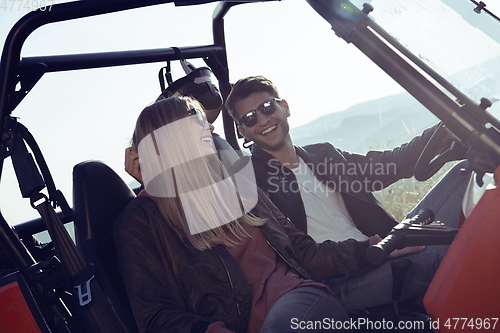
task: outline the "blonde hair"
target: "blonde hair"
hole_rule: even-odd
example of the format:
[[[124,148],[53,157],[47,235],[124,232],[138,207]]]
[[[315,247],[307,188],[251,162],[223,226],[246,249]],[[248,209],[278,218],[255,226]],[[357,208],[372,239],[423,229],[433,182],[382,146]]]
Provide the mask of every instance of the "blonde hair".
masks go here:
[[[208,249],[220,244],[230,247],[241,244],[248,235],[241,225],[256,226],[262,225],[265,221],[245,213],[238,198],[234,194],[235,188],[227,171],[215,153],[207,156],[201,149],[200,138],[194,136],[186,121],[177,121],[190,116],[189,109],[197,109],[203,112],[202,104],[189,97],[177,96],[158,101],[147,107],[142,111],[138,118],[132,140],[133,145],[139,152],[143,173],[158,174],[149,188],[145,181],[146,191],[151,195],[164,219],[169,223],[181,238],[200,250]],[[169,165],[162,164],[162,174],[151,172],[153,165],[160,157],[160,145],[164,156],[168,154],[168,161],[175,161]],[[140,142],[147,137],[151,137],[154,154],[141,154]],[[203,228],[193,232],[193,218],[204,222]],[[155,189],[159,194],[149,193],[148,188]],[[156,131],[165,126],[162,132]]]

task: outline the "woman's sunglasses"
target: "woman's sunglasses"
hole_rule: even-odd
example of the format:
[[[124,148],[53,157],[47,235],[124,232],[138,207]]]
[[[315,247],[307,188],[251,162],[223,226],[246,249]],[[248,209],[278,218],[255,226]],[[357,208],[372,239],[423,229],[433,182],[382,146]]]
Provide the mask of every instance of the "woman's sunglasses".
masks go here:
[[[273,114],[276,110],[276,106],[277,102],[281,102],[283,100],[278,98],[274,98],[264,102],[255,109],[248,112],[240,118],[238,120],[238,125],[244,125],[249,128],[255,126],[258,120],[256,112],[258,109],[263,115],[268,116]]]
[[[191,115],[196,115],[198,120],[200,124],[204,127],[208,121],[204,112],[194,107],[190,108],[192,109],[187,110],[188,114]]]

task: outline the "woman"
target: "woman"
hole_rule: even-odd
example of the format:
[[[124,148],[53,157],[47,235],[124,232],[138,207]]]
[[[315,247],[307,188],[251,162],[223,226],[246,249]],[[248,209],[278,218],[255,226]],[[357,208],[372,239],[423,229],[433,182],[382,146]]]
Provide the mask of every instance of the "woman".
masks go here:
[[[356,271],[365,267],[364,254],[369,242],[348,241],[341,244],[329,241],[318,245],[308,236],[293,228],[271,202],[259,192],[257,204],[249,215],[241,204],[244,199],[238,197],[234,183],[216,156],[210,134],[211,129],[198,102],[188,97],[172,97],[155,103],[145,108],[139,116],[133,138],[133,144],[141,159],[141,170],[145,188],[127,207],[115,222],[115,240],[123,278],[140,332],[250,332],[300,332],[300,327],[310,333],[330,328],[348,328],[349,317],[328,291],[328,287],[312,281]]]

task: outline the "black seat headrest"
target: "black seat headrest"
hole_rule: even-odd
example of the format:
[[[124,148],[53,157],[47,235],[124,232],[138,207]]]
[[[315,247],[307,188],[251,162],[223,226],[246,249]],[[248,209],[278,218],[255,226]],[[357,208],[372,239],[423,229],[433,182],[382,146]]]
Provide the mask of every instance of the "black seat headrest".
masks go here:
[[[81,243],[87,240],[94,239],[102,239],[112,232],[113,221],[124,208],[135,196],[133,192],[115,172],[101,161],[86,161],[75,166],[73,172],[73,191],[74,195],[73,199],[75,222],[75,227],[77,230],[77,243]]]

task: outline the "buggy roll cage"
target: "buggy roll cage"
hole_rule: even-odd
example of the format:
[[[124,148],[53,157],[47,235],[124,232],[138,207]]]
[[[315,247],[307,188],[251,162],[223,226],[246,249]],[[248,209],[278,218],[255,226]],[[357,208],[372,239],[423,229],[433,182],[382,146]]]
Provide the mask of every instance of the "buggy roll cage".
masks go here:
[[[500,160],[500,122],[486,111],[491,102],[483,98],[479,106],[405,48],[370,18],[370,12],[375,8],[366,4],[361,11],[348,0],[306,0],[332,27],[335,33],[349,43],[353,44],[441,120],[463,145],[471,149],[484,152],[496,160]],[[178,6],[208,3],[215,0],[144,0],[139,3],[123,0],[106,0],[100,1],[88,0],[53,5],[50,11],[35,11],[24,16],[11,30],[6,40],[0,63],[0,126],[2,133],[0,140],[0,179],[3,167],[3,160],[10,155],[10,144],[12,125],[11,113],[45,73],[158,62],[180,59],[178,53],[172,48],[50,56],[42,56],[21,58],[21,49],[28,36],[41,26],[52,23],[160,4],[173,3]],[[202,58],[211,69],[218,80],[221,93],[224,99],[228,96],[230,89],[229,75],[224,32],[224,18],[230,8],[238,4],[257,1],[221,1],[213,12],[213,44],[179,48],[184,59]],[[25,268],[34,265],[35,261],[11,228],[0,211],[0,243],[16,266]],[[238,146],[234,122],[224,109],[222,113],[225,139],[237,150]],[[16,231],[25,236],[40,226],[34,221],[16,226]],[[72,221],[72,216],[61,215],[64,222]],[[470,0],[483,10],[477,2]]]
[[[485,110],[492,104],[484,98],[478,106],[446,80],[406,49],[370,18],[369,14],[374,8],[366,3],[361,11],[348,0],[306,0],[324,19],[330,23],[335,33],[349,43],[353,44],[439,118],[464,146],[484,152],[496,160],[500,160],[500,122]],[[180,6],[215,2],[211,0],[146,0],[139,3],[118,0],[106,1],[79,1],[54,5],[50,11],[34,11],[24,16],[11,30],[6,40],[0,64],[0,126],[2,133],[0,148],[2,155],[0,162],[0,178],[3,167],[3,160],[8,154],[6,150],[10,129],[8,125],[11,113],[45,73],[136,64],[179,60],[178,54],[171,48],[65,55],[28,57],[21,58],[21,50],[25,40],[33,31],[46,24],[160,4],[171,3]],[[222,97],[226,98],[230,90],[229,76],[224,31],[224,17],[232,6],[256,1],[224,1],[219,3],[213,14],[213,44],[180,48],[185,59],[202,58],[212,70],[218,81]],[[234,123],[226,111],[222,113],[225,138],[237,150],[238,145]],[[16,249],[17,242],[1,212],[0,214],[0,242]],[[477,5],[477,11],[483,10],[498,20],[498,18],[484,8],[484,4],[469,0]]]
[[[28,36],[37,29],[47,24],[127,10],[162,4],[173,3],[177,6],[193,5],[214,2],[214,0],[146,0],[139,2],[110,0],[106,1],[78,1],[53,5],[50,11],[33,11],[21,18],[11,30],[6,39],[0,62],[0,127],[2,131],[0,146],[0,180],[4,159],[10,155],[13,128],[11,114],[19,104],[45,73],[117,66],[179,60],[179,54],[172,48],[64,55],[29,57],[21,58],[21,49]],[[224,17],[231,7],[238,4],[252,1],[220,2],[214,11],[212,27],[214,44],[179,48],[184,59],[202,58],[211,69],[218,80],[221,93],[224,98],[229,94],[230,89],[224,31]],[[29,267],[35,263],[34,259],[19,240],[0,211],[0,242],[16,267]],[[234,124],[227,112],[223,112],[223,120],[226,139],[234,148],[238,147]],[[40,218],[20,225],[15,230],[25,236],[40,231]],[[72,221],[72,215],[59,214],[63,223]]]
[[[213,0],[148,0],[137,2],[110,0],[112,1],[79,1],[54,5],[50,11],[35,11],[24,16],[11,30],[6,40],[0,64],[0,128],[4,128],[5,120],[45,73],[136,64],[167,61],[180,59],[172,48],[131,51],[108,52],[85,54],[33,57],[21,58],[21,49],[24,42],[33,31],[46,24],[138,8],[161,4],[172,3],[179,5],[190,5],[213,2]],[[183,57],[187,59],[198,58],[203,58],[212,69],[219,82],[221,93],[226,97],[230,89],[228,74],[227,57],[225,49],[224,26],[223,18],[231,7],[242,2],[221,2],[213,14],[213,37],[214,43],[210,45],[189,47],[180,47]],[[228,141],[236,145],[236,140],[229,134]],[[18,83],[22,84],[20,90],[15,90]],[[224,128],[228,132],[235,132]]]
[[[370,18],[369,14],[374,8],[366,3],[361,11],[348,0],[306,0],[332,27],[337,36],[354,45],[439,118],[464,146],[483,152],[496,160],[500,160],[500,122],[485,110],[491,103],[485,99],[478,105],[401,45]],[[10,131],[9,120],[12,112],[45,73],[136,64],[179,60],[179,55],[171,48],[49,56],[42,56],[21,58],[21,49],[26,39],[33,31],[46,24],[161,4],[172,3],[178,6],[193,5],[214,2],[213,0],[146,0],[139,3],[120,0],[96,1],[88,0],[53,5],[50,11],[34,11],[21,18],[9,33],[5,43],[0,63],[0,126],[2,133],[0,148],[2,155],[0,162],[0,180],[3,167],[3,159],[9,155],[6,149]],[[218,80],[221,93],[224,99],[229,94],[230,88],[224,29],[224,17],[231,8],[237,4],[256,2],[251,0],[244,1],[221,1],[214,10],[212,26],[213,44],[180,48],[185,59],[202,58],[211,69]],[[18,249],[15,257],[23,263],[32,262],[23,253],[27,252],[20,248],[17,240],[0,211],[0,243],[5,244],[12,249]],[[235,150],[239,147],[233,120],[224,110],[222,114],[225,137]],[[484,8],[484,4],[469,0],[477,5],[476,11],[483,10],[498,20],[498,18]],[[19,231],[32,229],[28,223],[17,227]]]

